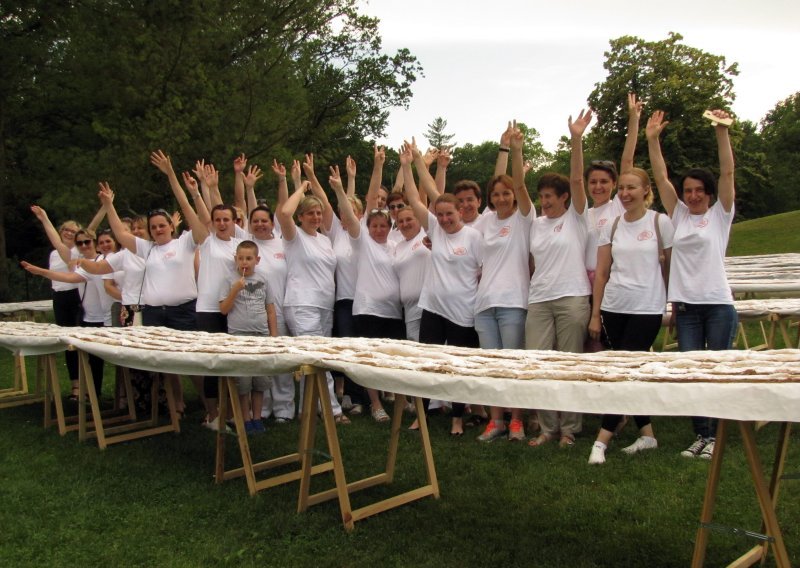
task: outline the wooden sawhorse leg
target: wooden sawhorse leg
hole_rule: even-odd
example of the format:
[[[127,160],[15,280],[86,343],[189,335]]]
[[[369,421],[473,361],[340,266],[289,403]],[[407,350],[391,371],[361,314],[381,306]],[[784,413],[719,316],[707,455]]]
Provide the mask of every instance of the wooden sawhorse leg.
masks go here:
[[[307,467],[303,468],[303,475],[298,503],[298,512],[304,511],[311,505],[338,498],[341,516],[345,529],[351,532],[355,522],[371,516],[428,496],[439,497],[439,490],[422,401],[419,397],[416,402],[428,483],[421,487],[393,497],[353,510],[349,498],[350,493],[381,484],[390,484],[393,480],[405,397],[396,394],[386,467],[384,472],[367,478],[347,483],[336,430],[336,423],[332,411],[325,370],[316,368],[305,369],[307,382],[314,381],[313,400],[305,399],[304,406],[313,404],[312,409],[316,406],[316,400],[320,401],[326,436],[333,465],[335,488],[309,495],[310,478],[307,474]],[[314,438],[315,420],[309,417],[308,443],[305,450],[309,450]],[[312,459],[307,452],[303,460]]]
[[[254,495],[260,491],[283,484],[303,479],[303,468],[308,467],[308,477],[334,469],[332,460],[312,467],[310,459],[304,462],[304,457],[313,453],[313,434],[316,418],[316,413],[311,405],[314,398],[314,382],[310,380],[306,381],[298,447],[298,451],[284,456],[256,463],[253,461],[244,425],[244,418],[238,394],[235,377],[220,377],[219,413],[221,417],[227,416],[227,405],[231,404],[241,458],[242,466],[231,470],[225,470],[225,455],[226,435],[222,423],[216,437],[215,482],[219,484],[227,480],[245,476],[249,494]],[[256,475],[259,471],[300,462],[301,468],[297,470],[259,480]],[[309,432],[313,433],[309,439]]]
[[[779,524],[775,512],[777,502],[779,485],[788,451],[790,428],[786,423],[782,425],[770,485],[767,485],[755,440],[754,422],[739,422],[745,452],[762,516],[762,531],[770,539],[755,547],[728,566],[737,568],[753,565],[764,558],[770,544],[778,568],[789,568],[790,564]],[[720,420],[701,515],[700,526],[698,530],[692,563],[693,568],[703,567],[708,541],[709,524],[712,518],[719,481],[722,460],[728,436],[728,420]]]

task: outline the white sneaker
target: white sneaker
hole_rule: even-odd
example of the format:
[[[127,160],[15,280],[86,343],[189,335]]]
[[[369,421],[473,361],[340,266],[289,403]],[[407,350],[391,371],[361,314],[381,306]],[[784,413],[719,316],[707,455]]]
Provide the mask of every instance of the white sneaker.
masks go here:
[[[658,445],[655,438],[647,436],[640,436],[634,443],[622,449],[621,451],[626,454],[631,455],[645,450],[656,449]]]
[[[605,461],[605,455],[606,445],[601,442],[595,442],[592,448],[588,462],[590,464],[603,464]]]
[[[219,415],[214,420],[203,422],[203,426],[210,430],[217,432],[220,430],[220,426]],[[224,430],[227,434],[233,431],[226,424]]]
[[[701,435],[697,435],[696,439],[687,449],[682,451],[680,456],[691,458],[698,457],[703,450],[707,443],[706,439],[704,439]]]
[[[698,456],[701,459],[708,460],[712,460],[713,456],[715,444],[715,439],[708,439],[705,445],[702,450]]]

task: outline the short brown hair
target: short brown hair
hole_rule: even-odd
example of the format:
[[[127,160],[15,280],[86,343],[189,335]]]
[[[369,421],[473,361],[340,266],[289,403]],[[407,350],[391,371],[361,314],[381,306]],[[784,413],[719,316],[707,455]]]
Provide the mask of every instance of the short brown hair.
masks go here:
[[[453,195],[457,195],[459,193],[463,191],[472,191],[477,199],[480,201],[482,197],[482,193],[480,188],[478,184],[471,180],[459,180],[454,186],[453,191]]]

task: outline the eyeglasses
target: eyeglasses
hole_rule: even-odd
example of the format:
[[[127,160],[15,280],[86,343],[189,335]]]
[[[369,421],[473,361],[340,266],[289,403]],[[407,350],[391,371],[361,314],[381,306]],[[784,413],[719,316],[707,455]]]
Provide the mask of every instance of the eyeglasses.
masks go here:
[[[91,244],[93,241],[90,239],[86,239],[88,240],[76,240],[75,243],[79,246],[85,246]]]
[[[391,210],[397,210],[405,208],[405,204],[401,202],[402,203],[395,204],[395,203],[388,205],[388,209]]]

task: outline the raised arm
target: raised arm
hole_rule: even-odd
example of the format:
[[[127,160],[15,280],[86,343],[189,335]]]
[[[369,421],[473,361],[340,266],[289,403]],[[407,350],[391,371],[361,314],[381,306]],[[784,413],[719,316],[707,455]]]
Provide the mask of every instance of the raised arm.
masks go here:
[[[502,175],[507,173],[508,165],[508,160],[510,151],[511,137],[516,126],[515,121],[513,127],[511,122],[509,120],[507,128],[501,135],[500,143],[494,172],[494,176]]]
[[[324,190],[316,176],[314,168],[314,161],[313,154],[306,154],[303,165],[303,169],[311,185],[311,193],[321,201],[322,205],[322,227],[325,232],[330,231],[334,215],[333,209]]]
[[[192,170],[200,184],[200,191],[205,204],[206,204],[207,209],[211,209],[210,191],[207,183],[205,162],[203,158],[202,160],[196,160],[195,169]]]
[[[44,209],[36,205],[32,205],[30,210],[42,224],[46,235],[52,245],[64,262],[68,264],[71,259],[71,251],[69,247],[62,242],[59,232],[53,225]]]
[[[586,206],[586,196],[584,182],[582,137],[592,118],[592,114],[591,110],[586,111],[582,110],[574,122],[571,115],[568,122],[571,139],[570,182],[571,205],[578,214],[583,214]]]
[[[107,214],[110,227],[118,243],[135,254],[136,252],[136,239],[134,235],[128,231],[127,227],[121,220],[114,206],[113,202],[114,194],[107,182],[99,182],[99,188],[98,197]]]
[[[299,205],[310,185],[308,181],[299,184],[285,202],[279,204],[276,213],[277,218],[280,225],[283,238],[289,241],[294,240],[297,229],[293,217]]]
[[[219,188],[219,173],[213,164],[207,164],[204,169],[206,182],[208,186],[209,196],[207,202],[207,207],[210,211],[214,207],[223,203]]]
[[[638,137],[640,119],[643,103],[637,99],[635,93],[629,93],[627,97],[628,119],[627,133],[620,164],[620,175],[630,172],[634,166],[634,159]]]
[[[240,156],[235,159],[233,164],[234,174],[234,198],[233,205],[243,211],[247,211],[245,196],[245,190],[244,173],[247,162],[247,158],[243,152]]]
[[[73,272],[62,272],[50,270],[33,265],[23,260],[20,264],[24,269],[33,274],[47,278],[54,281],[70,283],[81,283],[86,281],[86,279],[78,274]]]
[[[78,267],[90,274],[97,275],[109,274],[115,271],[108,261],[104,259],[96,261],[91,259],[83,258],[78,258],[73,261],[75,267]]]
[[[198,184],[194,177],[193,178],[189,172],[183,172],[182,175],[185,187],[194,201],[198,217],[203,224],[211,231],[212,220],[204,199],[198,187]]]
[[[283,163],[278,163],[274,158],[273,160],[272,169],[278,178],[278,200],[277,202],[278,206],[286,202],[289,197],[288,186],[286,176],[286,169]]]
[[[715,127],[715,131],[718,149],[720,170],[720,176],[718,184],[718,198],[726,212],[730,212],[734,204],[735,196],[734,169],[735,169],[734,158],[729,135],[729,127],[718,123]],[[713,110],[712,113],[719,118],[730,118],[730,114],[722,110]]]
[[[653,174],[660,200],[670,218],[671,217],[678,201],[677,193],[667,174],[667,168],[661,150],[659,138],[661,133],[668,123],[663,120],[664,116],[663,111],[657,110],[651,116],[648,121],[646,128],[646,134],[650,161]]]
[[[255,194],[255,186],[257,182],[263,175],[260,169],[257,165],[250,165],[244,177],[244,185],[246,194],[247,206],[247,215],[259,205]],[[285,183],[285,169],[284,167],[283,177]]]
[[[413,158],[412,152],[410,144],[406,143],[402,148],[399,156],[404,180],[404,190],[406,198],[409,204],[423,229],[428,230],[428,210],[421,200],[419,194],[414,178],[411,166]]]
[[[353,210],[352,204],[343,187],[338,166],[332,166],[330,170],[329,184],[333,189],[336,195],[340,214],[350,236],[355,239],[359,237],[361,230],[361,225]]]
[[[411,143],[405,142],[405,147],[410,150],[413,162],[416,166],[417,174],[419,178],[419,185],[427,195],[432,203],[440,195],[435,181],[429,170],[429,164],[426,159],[427,153],[424,155],[419,151],[414,136]]]
[[[526,217],[529,215],[532,207],[532,202],[525,183],[525,169],[523,155],[524,136],[520,129],[515,124],[510,136],[509,142],[512,158],[512,175],[514,186],[514,191],[517,203],[518,210]]]
[[[172,166],[170,158],[160,150],[151,153],[151,163],[167,176],[170,186],[182,212],[183,216],[192,232],[193,241],[197,244],[204,242],[208,235],[208,229],[202,222],[189,202],[184,190],[182,189]]]
[[[346,163],[347,183],[346,193],[348,197],[356,197],[356,180],[357,166],[355,160],[348,155],[346,159]]]
[[[106,215],[105,209],[101,206],[96,213],[92,219],[87,227],[88,230],[95,232],[99,226]]]
[[[373,169],[368,190],[366,197],[366,211],[369,211],[375,208],[377,204],[378,192],[381,186],[383,167],[385,160],[385,149],[376,145],[374,147],[374,154]]]
[[[438,195],[444,194],[446,186],[447,170],[451,161],[451,156],[449,148],[445,147],[438,152],[436,163],[437,167],[435,177],[435,184]]]

